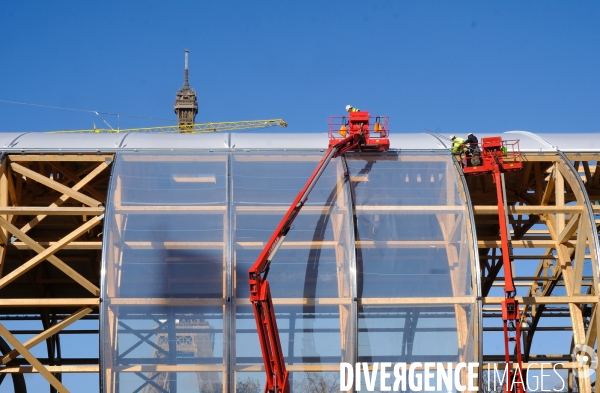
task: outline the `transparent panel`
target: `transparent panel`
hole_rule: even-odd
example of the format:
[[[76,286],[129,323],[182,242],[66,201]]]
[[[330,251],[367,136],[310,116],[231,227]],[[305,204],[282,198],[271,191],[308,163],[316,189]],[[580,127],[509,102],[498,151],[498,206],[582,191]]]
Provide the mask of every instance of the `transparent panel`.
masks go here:
[[[344,182],[344,171],[340,159],[335,159],[327,167],[272,262],[268,277],[272,293],[283,352],[290,372],[290,385],[293,391],[301,391],[296,382],[305,365],[317,365],[324,369],[339,366],[340,361],[352,361],[353,339],[351,309],[351,282],[350,271],[352,247],[350,243],[351,222],[348,187]],[[245,305],[249,296],[248,271],[295,198],[302,189],[322,157],[322,152],[289,154],[237,153],[232,156],[232,181],[233,185],[235,294],[237,298],[235,321],[235,367],[263,364],[251,307]]]
[[[224,390],[223,379],[226,364],[224,332],[225,325],[227,202],[227,156],[214,154],[125,153],[117,156],[114,166],[107,215],[103,291],[102,339],[103,383],[105,392],[220,392]]]
[[[102,382],[105,392],[239,392],[262,391],[265,378],[253,311],[249,301],[248,271],[289,207],[321,160],[323,151],[268,152],[230,152],[196,154],[154,153],[125,153],[118,156],[114,166],[105,227],[101,328]],[[292,392],[314,392],[317,386],[339,386],[339,362],[359,362],[468,361],[473,358],[473,291],[471,287],[471,262],[466,233],[465,208],[460,199],[450,157],[409,153],[348,156],[349,183],[342,159],[336,157],[327,167],[272,262],[268,276]]]
[[[358,351],[359,361],[372,362],[390,361],[395,362],[427,361],[431,362],[468,361],[473,358],[472,312],[475,301],[471,278],[471,256],[466,230],[466,209],[457,192],[458,184],[450,155],[391,153],[370,156],[365,154],[348,157],[353,195],[356,207],[357,289],[359,300],[359,320]]]
[[[359,362],[404,362],[408,363],[417,362],[451,362],[456,363],[471,360],[474,354],[464,353],[468,349],[472,351],[473,347],[467,348],[462,348],[464,335],[468,335],[473,323],[472,306],[464,306],[457,305],[437,307],[433,306],[421,307],[414,306],[392,307],[365,306],[361,308],[359,315]]]

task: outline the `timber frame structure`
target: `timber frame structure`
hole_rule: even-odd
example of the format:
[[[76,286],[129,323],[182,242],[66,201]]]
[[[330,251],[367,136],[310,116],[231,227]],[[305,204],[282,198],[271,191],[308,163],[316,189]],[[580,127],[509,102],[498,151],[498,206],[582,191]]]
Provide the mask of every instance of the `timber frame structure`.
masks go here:
[[[270,139],[281,139],[266,153],[247,134],[197,135],[139,135],[122,136],[86,135],[74,144],[65,135],[27,135],[6,137],[0,171],[0,384],[13,384],[15,393],[28,392],[24,374],[39,373],[47,380],[50,392],[70,392],[62,377],[69,373],[98,374],[105,393],[130,391],[123,384],[133,376],[141,392],[180,392],[168,373],[185,372],[223,392],[234,392],[243,377],[257,375],[262,370],[258,352],[251,357],[241,343],[256,334],[249,327],[251,306],[237,276],[265,243],[251,236],[244,224],[275,220],[284,210],[278,200],[260,205],[239,203],[237,186],[246,179],[227,175],[250,166],[314,164],[326,142],[325,134],[315,143],[287,135],[268,134]],[[302,392],[309,375],[339,372],[339,361],[418,361],[418,337],[435,328],[424,322],[438,315],[455,322],[441,326],[440,331],[453,330],[459,355],[451,361],[480,361],[484,370],[491,363],[503,368],[502,339],[500,311],[502,275],[495,189],[490,176],[464,177],[449,155],[444,141],[428,134],[391,135],[391,149],[397,152],[372,164],[403,167],[401,174],[383,175],[362,164],[362,157],[349,158],[350,180],[344,185],[342,164],[331,166],[332,181],[322,206],[307,206],[304,218],[314,231],[309,239],[291,239],[281,249],[332,260],[332,291],[312,289],[300,295],[273,296],[284,317],[280,330],[290,341],[307,342],[307,331],[329,333],[337,326],[336,346],[343,355],[334,357],[309,348],[294,356],[294,344],[284,345],[297,392]],[[502,134],[503,139],[521,139],[523,170],[505,175],[517,297],[522,307],[523,362],[533,370],[562,362],[569,391],[595,392],[595,378],[577,377],[572,348],[584,344],[597,349],[600,318],[599,302],[600,147],[570,146],[565,134],[551,145],[552,136],[517,132]],[[194,160],[223,167],[225,201],[208,207],[159,203],[144,208],[127,205],[126,187],[116,179],[126,179],[127,172],[114,173],[113,165],[139,161],[167,165],[187,160],[190,156],[201,156]],[[110,254],[125,259],[128,251],[155,252],[173,261],[184,260],[189,249],[201,250],[220,264],[223,276],[201,283],[215,292],[205,296],[125,296],[109,277],[127,280],[128,271],[105,252],[111,243]],[[368,277],[352,276],[380,248],[392,255],[412,246],[424,254],[435,245],[449,261],[450,288],[442,294],[425,288],[422,293],[383,292],[368,283]],[[209,241],[183,242],[140,238],[118,250],[118,241],[108,239],[113,227],[123,230],[142,214],[181,215],[188,206],[188,215],[212,222],[220,236]],[[406,219],[418,215],[430,217],[440,232],[439,239],[410,240],[374,238],[352,229],[353,219],[375,225],[398,216]],[[447,178],[436,204],[360,202],[359,189],[380,178],[381,183],[412,187],[433,186]],[[78,321],[102,321],[103,336],[100,351],[104,359],[63,356],[63,340],[74,335],[98,336],[98,329],[77,329]],[[207,359],[205,363],[176,362],[178,348],[168,350],[157,340],[180,335],[204,344],[194,344],[194,356]],[[173,176],[177,184],[218,185],[222,178],[197,171],[187,174],[181,165]],[[402,355],[397,359],[378,351],[376,333],[402,335]],[[172,307],[170,311],[135,332],[141,313],[131,307],[150,313],[150,307]],[[177,308],[196,307],[203,316],[195,324],[179,319]],[[122,353],[148,347],[149,358],[136,365]],[[369,318],[403,321],[403,326],[382,326],[379,330],[368,324]],[[169,288],[195,281],[195,277],[168,277]],[[323,265],[320,272],[307,270],[302,280],[314,280],[326,270]],[[41,328],[24,330],[15,325],[34,320]],[[44,148],[38,137],[69,148]],[[366,337],[371,341],[369,354],[359,349]],[[378,278],[378,286],[389,285],[395,277]],[[314,230],[321,225],[334,236]],[[129,335],[138,341],[118,341]],[[172,355],[174,363],[162,363]],[[157,382],[171,379],[170,386]]]
[[[568,368],[575,360],[572,355],[573,348],[581,344],[597,349],[598,329],[598,221],[595,217],[600,211],[597,206],[600,171],[596,171],[598,154],[573,154],[555,153],[527,153],[523,155],[523,171],[505,174],[512,242],[514,253],[515,284],[518,288],[518,299],[523,304],[522,331],[524,367],[546,363],[546,367],[560,362]],[[490,175],[467,179],[477,230],[483,300],[484,342],[502,329],[498,327],[500,297],[494,296],[494,287],[502,284],[500,251],[494,189]],[[579,392],[592,392],[595,384],[588,378],[576,378],[572,368],[568,370],[568,391],[577,386]],[[503,357],[499,354],[484,354],[483,362],[498,362]],[[548,353],[540,353],[540,340],[556,349]]]
[[[0,169],[0,237],[2,244],[0,248],[0,320],[2,380],[11,373],[15,392],[26,392],[25,383],[21,373],[38,372],[49,382],[51,392],[69,392],[61,381],[64,372],[98,372],[98,359],[70,358],[62,355],[61,338],[66,334],[94,334],[94,331],[66,330],[70,325],[83,318],[98,318],[102,232],[105,200],[113,154],[3,154]],[[20,320],[39,319],[43,331],[8,331],[3,321]],[[43,342],[46,346],[47,356],[40,359],[31,353],[30,349]],[[35,335],[23,343],[17,338],[18,334]]]

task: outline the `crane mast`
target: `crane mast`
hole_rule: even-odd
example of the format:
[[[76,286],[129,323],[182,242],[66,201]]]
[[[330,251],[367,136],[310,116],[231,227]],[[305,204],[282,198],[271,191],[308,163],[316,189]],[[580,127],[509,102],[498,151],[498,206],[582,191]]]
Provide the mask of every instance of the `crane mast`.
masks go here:
[[[468,150],[461,154],[460,161],[465,175],[478,175],[491,174],[496,187],[496,193],[498,209],[499,233],[501,241],[502,261],[504,272],[504,299],[501,304],[505,354],[505,362],[508,371],[507,382],[504,388],[504,393],[525,393],[525,388],[522,371],[521,334],[521,314],[514,284],[512,266],[513,262],[512,245],[509,231],[504,176],[505,172],[519,171],[522,167],[521,157],[517,141],[502,141],[501,137],[482,138],[480,151],[481,155],[478,160],[467,157]],[[514,349],[516,369],[512,369],[510,343],[514,343]],[[471,163],[477,163],[477,165],[468,165]]]
[[[308,180],[291,205],[253,265],[249,270],[250,298],[254,313],[266,375],[265,393],[289,393],[290,388],[288,379],[289,373],[286,369],[270,288],[267,278],[272,260],[288,233],[295,219],[305,204],[311,192],[331,160],[350,151],[366,151],[383,152],[389,149],[388,131],[387,127],[388,117],[382,117],[371,118],[368,112],[353,112],[347,117],[330,117],[329,146],[325,154]],[[340,124],[338,136],[334,133],[334,128]],[[370,129],[371,119],[375,120],[374,129]],[[379,137],[372,137],[371,132],[380,133]]]

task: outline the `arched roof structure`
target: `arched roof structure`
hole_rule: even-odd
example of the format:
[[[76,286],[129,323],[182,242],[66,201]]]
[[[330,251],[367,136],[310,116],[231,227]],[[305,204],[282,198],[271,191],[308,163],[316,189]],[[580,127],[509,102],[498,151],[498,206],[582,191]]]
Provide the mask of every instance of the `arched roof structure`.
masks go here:
[[[36,343],[45,341],[49,352],[39,365],[27,350],[3,355],[4,373],[22,373],[22,363],[29,363],[55,386],[63,383],[53,375],[83,370],[99,373],[104,392],[184,390],[184,386],[229,393],[262,379],[260,352],[248,301],[245,272],[327,146],[327,133],[100,134],[1,133],[2,169],[0,173],[0,227],[1,237],[0,315],[6,320],[20,316],[43,321]],[[502,280],[495,189],[488,176],[465,177],[449,153],[448,135],[428,133],[391,134],[391,151],[378,155],[353,153],[333,161],[297,221],[270,273],[282,341],[295,392],[310,391],[311,377],[328,381],[339,375],[339,362],[475,362],[501,364],[503,353],[499,308]],[[505,176],[519,300],[523,306],[523,343],[526,366],[545,361],[570,365],[573,345],[598,345],[598,234],[600,183],[598,134],[539,134],[508,130],[501,138],[520,140],[524,169]],[[101,317],[99,363],[63,356],[57,348],[70,337],[65,328],[71,322]],[[594,381],[566,371],[570,385],[589,392]],[[8,334],[8,345],[18,348],[18,334]],[[478,134],[479,139],[498,134]]]

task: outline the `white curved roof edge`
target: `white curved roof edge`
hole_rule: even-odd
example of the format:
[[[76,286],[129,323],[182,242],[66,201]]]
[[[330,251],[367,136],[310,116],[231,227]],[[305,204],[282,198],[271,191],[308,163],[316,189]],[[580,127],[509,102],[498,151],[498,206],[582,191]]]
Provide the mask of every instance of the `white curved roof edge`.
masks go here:
[[[26,134],[27,133],[15,133],[9,132],[11,133],[0,133],[0,147],[3,148],[8,148],[12,147],[15,142],[22,136]]]
[[[231,133],[231,148],[259,149],[323,149],[328,147],[328,133]],[[389,137],[391,149],[424,150],[443,150],[448,149],[437,138],[429,134],[421,133],[392,133]]]
[[[219,149],[237,148],[256,149],[322,149],[328,147],[328,133],[234,133],[178,134],[61,134],[39,133],[0,133],[0,149],[7,151],[114,151],[135,149],[170,150]],[[537,134],[525,131],[509,131],[502,133],[476,133],[477,138],[501,135],[505,139],[519,139],[521,151],[525,152],[554,151],[558,148],[565,152],[600,152],[600,133],[570,134],[553,134],[549,133]],[[445,150],[451,146],[449,138],[450,134],[418,133],[391,133],[390,138],[391,149],[408,150]]]
[[[541,133],[536,135],[545,140],[560,151],[568,153],[571,152],[600,152],[600,132],[595,132],[593,133]]]
[[[520,141],[519,146],[521,152],[544,151],[556,151],[556,148],[549,143],[538,135],[527,131],[513,130],[515,131],[508,131],[502,134],[507,135],[506,140],[514,139],[518,139]]]
[[[328,133],[214,133],[192,134],[139,134],[135,133],[127,134],[61,134],[39,133],[0,133],[0,148],[11,151],[114,151],[136,149],[182,150],[243,148],[248,149],[322,149],[328,147]],[[448,148],[437,137],[424,133],[396,133],[390,135],[391,149],[424,150],[444,150]]]
[[[501,136],[503,140],[513,140],[518,139],[519,141],[520,151],[525,152],[556,151],[547,141],[535,134],[525,131],[507,131],[500,133],[474,133],[481,143],[482,138],[497,136]],[[451,145],[450,138],[451,134],[433,134],[438,136],[449,149]],[[467,135],[459,134],[455,135],[466,139]]]

